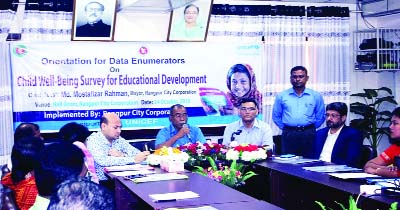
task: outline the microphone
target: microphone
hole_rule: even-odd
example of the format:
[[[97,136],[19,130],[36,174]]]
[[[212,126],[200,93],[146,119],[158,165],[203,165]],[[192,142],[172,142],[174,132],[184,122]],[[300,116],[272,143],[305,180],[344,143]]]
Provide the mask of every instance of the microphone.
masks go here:
[[[237,131],[232,133],[231,137],[231,141],[234,141],[235,139],[234,135],[240,135],[242,131],[240,128],[238,131],[237,129]]]
[[[190,141],[191,139],[190,133],[187,133],[186,136],[187,136]],[[187,124],[183,124],[182,127],[183,128],[187,128],[188,127]]]

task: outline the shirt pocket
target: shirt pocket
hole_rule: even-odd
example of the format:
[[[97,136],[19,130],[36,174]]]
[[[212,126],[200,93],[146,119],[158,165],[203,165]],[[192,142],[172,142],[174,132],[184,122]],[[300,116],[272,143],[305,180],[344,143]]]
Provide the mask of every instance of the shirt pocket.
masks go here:
[[[305,103],[305,115],[309,117],[314,115],[314,112],[315,104],[310,102],[306,102],[308,103]]]

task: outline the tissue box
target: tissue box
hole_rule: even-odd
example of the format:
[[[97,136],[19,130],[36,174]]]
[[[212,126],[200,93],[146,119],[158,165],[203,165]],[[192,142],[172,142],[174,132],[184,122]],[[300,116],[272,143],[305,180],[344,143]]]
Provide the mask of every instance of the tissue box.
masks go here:
[[[160,163],[160,168],[168,172],[180,172],[184,171],[184,162],[182,161],[166,160],[162,160]]]

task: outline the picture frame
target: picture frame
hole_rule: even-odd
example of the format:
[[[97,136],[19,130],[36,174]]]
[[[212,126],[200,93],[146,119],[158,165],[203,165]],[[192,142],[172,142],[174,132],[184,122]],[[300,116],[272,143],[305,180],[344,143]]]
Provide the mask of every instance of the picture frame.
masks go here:
[[[189,42],[206,42],[207,35],[213,0],[198,0],[186,5],[182,7],[176,9],[171,12],[168,33],[167,41],[172,42],[176,41]]]
[[[113,41],[114,36],[115,22],[116,16],[117,0],[74,0],[74,5],[71,38],[72,41]]]

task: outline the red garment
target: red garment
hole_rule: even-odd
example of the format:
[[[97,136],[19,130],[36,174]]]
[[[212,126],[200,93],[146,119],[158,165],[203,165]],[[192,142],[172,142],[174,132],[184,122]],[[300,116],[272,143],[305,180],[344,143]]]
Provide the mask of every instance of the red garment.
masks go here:
[[[13,190],[18,207],[22,210],[28,210],[34,203],[38,192],[35,181],[34,176],[32,176],[28,178],[23,180],[16,184],[14,184],[11,178],[11,173],[8,173],[3,177],[1,181],[2,185],[6,186],[12,190]]]
[[[400,154],[400,146],[396,145],[397,144],[392,144],[392,145],[388,147],[385,151],[380,154],[380,157],[389,165],[394,163],[395,156],[399,156]]]

